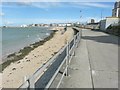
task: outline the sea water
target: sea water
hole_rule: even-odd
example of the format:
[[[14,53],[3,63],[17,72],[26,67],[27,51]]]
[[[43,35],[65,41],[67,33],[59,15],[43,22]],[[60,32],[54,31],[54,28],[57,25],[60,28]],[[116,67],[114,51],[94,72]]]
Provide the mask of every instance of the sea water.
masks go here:
[[[34,43],[44,39],[45,37],[49,36],[52,31],[48,29],[50,28],[46,27],[8,27],[6,28],[2,28],[2,38],[1,40],[3,41],[0,41],[0,45],[2,42],[2,58],[4,58],[8,55],[10,54],[18,51],[26,46],[27,46]]]

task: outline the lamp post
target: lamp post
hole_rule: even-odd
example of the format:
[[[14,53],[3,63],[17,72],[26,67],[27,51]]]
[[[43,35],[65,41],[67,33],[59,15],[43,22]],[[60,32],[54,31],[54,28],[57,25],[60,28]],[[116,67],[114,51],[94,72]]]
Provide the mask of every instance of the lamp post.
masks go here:
[[[80,21],[82,17],[82,13],[81,15],[82,11],[81,9],[80,12]]]

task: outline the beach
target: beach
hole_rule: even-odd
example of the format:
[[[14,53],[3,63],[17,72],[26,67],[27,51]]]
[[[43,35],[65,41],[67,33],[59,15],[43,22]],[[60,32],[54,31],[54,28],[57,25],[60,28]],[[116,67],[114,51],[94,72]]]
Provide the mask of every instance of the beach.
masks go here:
[[[9,88],[18,88],[23,83],[25,75],[27,77],[31,76],[34,72],[44,64],[58,52],[67,42],[68,41],[70,41],[74,34],[74,30],[73,32],[72,28],[68,28],[67,31],[64,31],[64,27],[55,27],[50,30],[58,30],[51,39],[47,41],[42,45],[39,46],[33,50],[27,55],[22,59],[16,62],[12,63],[7,67],[3,70],[2,74],[1,73],[0,75],[2,75],[2,86],[1,84],[0,87]]]
[[[14,53],[17,52],[25,47],[29,46],[29,45],[34,43],[37,42],[44,40],[44,38],[48,37],[52,32],[53,31],[49,30],[49,27],[25,27],[27,28],[21,27],[5,27],[7,28],[2,28],[2,42],[0,39],[0,42],[2,46],[2,56],[0,60],[1,62],[2,60],[2,63],[6,61],[7,61],[7,56],[9,56],[9,55]]]

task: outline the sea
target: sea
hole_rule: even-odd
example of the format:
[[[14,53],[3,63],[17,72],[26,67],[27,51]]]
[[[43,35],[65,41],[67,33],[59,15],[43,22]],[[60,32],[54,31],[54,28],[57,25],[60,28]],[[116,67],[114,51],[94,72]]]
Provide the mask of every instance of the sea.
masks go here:
[[[30,46],[29,45],[39,41],[44,40],[44,38],[48,37],[52,32],[49,27],[5,27],[7,28],[2,28],[2,36],[0,35],[1,36],[0,39],[0,45],[3,45],[2,46],[2,47],[0,46],[1,51],[0,54],[2,56],[0,56],[3,60],[5,58],[10,54],[15,52],[19,52],[18,51],[26,46]]]

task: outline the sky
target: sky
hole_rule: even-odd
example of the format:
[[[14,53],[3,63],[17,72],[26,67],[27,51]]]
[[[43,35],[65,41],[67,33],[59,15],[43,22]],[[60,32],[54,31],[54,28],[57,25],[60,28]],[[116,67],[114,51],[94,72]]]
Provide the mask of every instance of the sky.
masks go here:
[[[14,25],[14,26],[26,24],[29,25],[27,24],[45,23],[61,23],[78,22],[83,22],[81,23],[89,22],[91,18],[92,19],[96,19],[94,20],[99,21],[101,18],[101,12],[102,14],[102,18],[108,17],[112,15],[112,11],[114,4],[114,2],[79,2],[4,2],[0,4],[1,11],[0,12],[0,18],[2,18],[2,22],[0,22],[0,26],[5,25]]]

